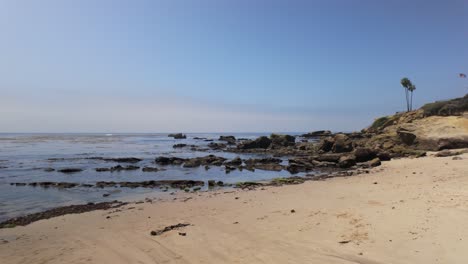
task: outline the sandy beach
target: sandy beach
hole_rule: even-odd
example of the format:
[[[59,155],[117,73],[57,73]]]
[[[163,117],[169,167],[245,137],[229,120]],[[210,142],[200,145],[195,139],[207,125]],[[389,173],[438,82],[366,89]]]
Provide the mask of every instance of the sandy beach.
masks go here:
[[[26,226],[0,230],[0,257],[3,263],[348,263],[465,263],[468,258],[468,210],[468,161],[468,153],[457,158],[432,156],[414,159],[400,159],[384,162],[382,166],[373,169],[367,174],[279,187],[267,187],[251,191],[234,190],[230,191],[223,190],[192,194],[181,194],[164,200],[126,205],[122,210],[98,211],[43,220]],[[151,236],[149,232],[180,223],[190,223],[186,227],[169,231],[157,236]]]

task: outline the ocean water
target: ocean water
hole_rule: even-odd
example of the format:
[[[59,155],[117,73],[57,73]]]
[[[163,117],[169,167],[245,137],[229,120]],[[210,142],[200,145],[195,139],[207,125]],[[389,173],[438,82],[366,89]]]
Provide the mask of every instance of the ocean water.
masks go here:
[[[186,158],[206,156],[212,154],[230,159],[239,156],[244,159],[269,156],[254,154],[239,154],[212,150],[206,151],[193,151],[188,148],[173,148],[173,145],[181,143],[206,147],[210,142],[193,138],[197,137],[213,139],[215,143],[221,134],[211,133],[187,134],[187,139],[174,139],[164,134],[0,134],[0,222],[9,218],[64,205],[115,200],[124,200],[139,195],[146,194],[154,196],[162,193],[161,189],[139,188],[86,188],[80,187],[67,189],[47,188],[24,186],[11,186],[10,183],[19,182],[39,182],[44,181],[86,183],[94,183],[98,181],[128,181],[163,180],[200,180],[204,181],[213,180],[234,183],[242,181],[266,180],[278,177],[290,177],[290,173],[286,171],[277,172],[258,170],[254,172],[245,170],[241,171],[236,170],[226,174],[223,167],[212,166],[208,171],[202,166],[198,168],[184,168],[180,166],[162,166],[154,164],[154,159],[159,156],[170,156]],[[112,172],[95,172],[97,167],[110,167],[120,164],[115,162],[107,162],[102,160],[86,159],[90,157],[102,157],[106,158],[135,157],[144,160],[134,165],[142,168],[146,166],[157,167],[163,167],[167,170],[154,172],[142,172],[141,170]],[[233,135],[237,138],[243,138],[252,139],[268,133],[233,133],[224,135]],[[73,167],[83,169],[81,173],[66,174],[62,173],[56,170]],[[47,172],[45,168],[52,168],[57,171]],[[103,194],[111,194],[104,198]]]

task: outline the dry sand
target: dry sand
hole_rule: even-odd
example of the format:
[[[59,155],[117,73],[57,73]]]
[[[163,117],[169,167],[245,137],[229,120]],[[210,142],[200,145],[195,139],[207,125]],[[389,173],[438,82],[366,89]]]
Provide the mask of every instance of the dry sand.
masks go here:
[[[468,263],[468,154],[462,154],[462,160],[454,160],[450,157],[440,158],[431,157],[394,160],[374,169],[368,174],[281,187],[270,187],[253,191],[236,191],[228,194],[223,191],[192,194],[193,199],[183,202],[183,198],[191,195],[181,194],[176,201],[161,201],[150,203],[128,205],[120,212],[98,211],[76,215],[69,215],[37,222],[28,226],[0,230],[0,263],[237,263],[464,263]],[[192,224],[179,230],[173,230],[158,236],[151,236],[150,231],[185,222]],[[178,232],[185,232],[187,236],[180,236]]]

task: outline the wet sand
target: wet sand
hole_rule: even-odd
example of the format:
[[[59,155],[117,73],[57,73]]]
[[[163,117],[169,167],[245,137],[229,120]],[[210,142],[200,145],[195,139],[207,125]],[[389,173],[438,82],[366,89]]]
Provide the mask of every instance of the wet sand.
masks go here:
[[[159,201],[130,204],[117,209],[62,216],[33,223],[27,226],[0,230],[0,258],[2,263],[348,263],[465,263],[468,258],[468,178],[468,154],[462,154],[458,160],[451,157],[427,157],[415,159],[401,159],[389,161],[365,174],[349,177],[307,182],[303,184],[278,187],[267,187],[250,191],[237,190],[233,191],[224,190],[190,194],[182,194]],[[191,225],[170,230],[154,236],[149,233],[184,222]]]

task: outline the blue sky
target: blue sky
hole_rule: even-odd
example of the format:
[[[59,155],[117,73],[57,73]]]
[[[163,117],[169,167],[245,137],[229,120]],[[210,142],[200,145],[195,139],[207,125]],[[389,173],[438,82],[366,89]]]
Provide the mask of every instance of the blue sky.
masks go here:
[[[256,131],[281,132],[326,129],[349,131],[365,127],[376,117],[405,109],[404,92],[398,81],[407,76],[416,84],[415,105],[419,106],[425,102],[462,96],[468,92],[468,79],[458,79],[458,73],[468,71],[468,1],[360,1],[190,0],[145,1],[91,0],[74,1],[70,0],[2,0],[0,4],[0,132],[163,132]]]

